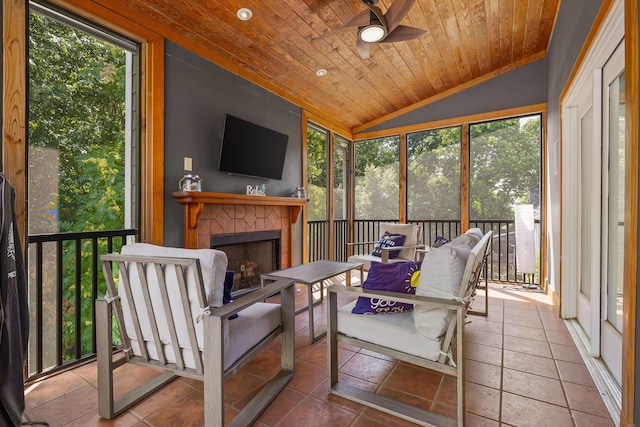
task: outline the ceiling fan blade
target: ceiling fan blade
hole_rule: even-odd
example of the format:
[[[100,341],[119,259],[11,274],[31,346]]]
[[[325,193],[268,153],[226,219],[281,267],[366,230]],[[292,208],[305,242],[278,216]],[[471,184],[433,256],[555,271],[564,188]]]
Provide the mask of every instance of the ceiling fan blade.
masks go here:
[[[341,26],[333,30],[330,30],[325,33],[318,36],[312,40],[320,40],[327,37],[331,35],[337,31],[349,27],[359,27],[364,26],[369,24],[370,20],[370,10],[363,10],[350,19],[350,20]]]
[[[399,25],[382,40],[378,43],[390,43],[409,40],[414,39],[422,38],[426,35],[427,31],[422,29],[400,25]]]
[[[341,26],[340,28],[350,27],[359,26],[357,27],[368,25],[370,22],[370,12],[367,10],[363,10],[350,19],[350,20]]]
[[[372,13],[377,17],[383,27],[387,28],[387,24],[386,21],[385,16],[382,12],[382,11],[379,7],[369,4],[365,2],[364,4],[369,8]],[[363,25],[367,25],[371,22],[369,20]],[[370,16],[369,14],[366,16]]]
[[[369,59],[370,57],[370,44],[362,41],[360,38],[357,38],[356,48],[357,48],[358,53],[361,57],[363,59]]]
[[[415,3],[416,0],[395,0],[388,9],[385,15],[387,29],[389,33],[393,31],[407,15],[408,13]]]

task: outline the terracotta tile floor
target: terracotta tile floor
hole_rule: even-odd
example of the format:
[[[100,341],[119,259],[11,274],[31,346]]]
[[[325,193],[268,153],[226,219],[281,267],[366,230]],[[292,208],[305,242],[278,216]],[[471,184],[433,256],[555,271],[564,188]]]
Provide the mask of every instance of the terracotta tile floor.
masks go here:
[[[610,426],[614,425],[565,325],[557,316],[543,293],[514,286],[490,285],[489,317],[470,316],[466,329],[466,358],[467,426]],[[44,420],[53,426],[201,426],[203,418],[203,387],[199,381],[179,378],[114,420],[103,420],[97,414],[96,365],[91,363],[26,387],[25,420],[34,421]],[[326,345],[325,338],[311,345],[308,341],[308,314],[304,312],[296,316],[296,374],[280,395],[260,417],[257,426],[405,426],[413,424],[329,394],[326,382]],[[341,379],[371,389],[380,388],[380,393],[455,417],[455,379],[354,347],[342,346],[340,350]],[[225,384],[226,419],[230,420],[274,371],[278,361],[279,343],[272,344]],[[126,365],[118,370],[114,387],[122,393],[156,374],[154,370]],[[321,304],[315,307],[317,331],[326,325],[325,307]],[[306,292],[296,293],[298,304],[303,305]],[[484,304],[484,297],[473,302],[477,309]]]

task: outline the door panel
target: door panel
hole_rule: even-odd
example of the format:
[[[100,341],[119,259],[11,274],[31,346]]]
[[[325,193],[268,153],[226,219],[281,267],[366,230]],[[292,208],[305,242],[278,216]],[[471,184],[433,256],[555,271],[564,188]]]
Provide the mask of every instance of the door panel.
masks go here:
[[[603,234],[602,279],[601,336],[602,358],[616,380],[621,385],[622,323],[624,249],[624,198],[625,148],[624,43],[620,43],[603,69],[603,187],[602,230]]]

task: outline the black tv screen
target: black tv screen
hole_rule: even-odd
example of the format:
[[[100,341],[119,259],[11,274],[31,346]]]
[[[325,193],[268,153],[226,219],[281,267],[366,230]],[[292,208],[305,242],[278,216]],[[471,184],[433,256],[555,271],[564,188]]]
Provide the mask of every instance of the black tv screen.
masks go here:
[[[230,115],[226,113],[225,118],[219,166],[220,172],[281,180],[288,141],[289,136]]]

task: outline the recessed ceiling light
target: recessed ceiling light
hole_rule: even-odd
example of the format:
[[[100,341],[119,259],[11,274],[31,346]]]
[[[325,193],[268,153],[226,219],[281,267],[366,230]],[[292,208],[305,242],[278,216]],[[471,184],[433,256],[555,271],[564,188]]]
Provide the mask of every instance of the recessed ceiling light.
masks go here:
[[[240,20],[245,21],[246,21],[252,18],[252,12],[250,9],[246,8],[239,8],[237,12],[237,16]]]
[[[325,69],[319,69],[316,71],[316,75],[320,77],[325,76],[327,74],[327,70]]]

